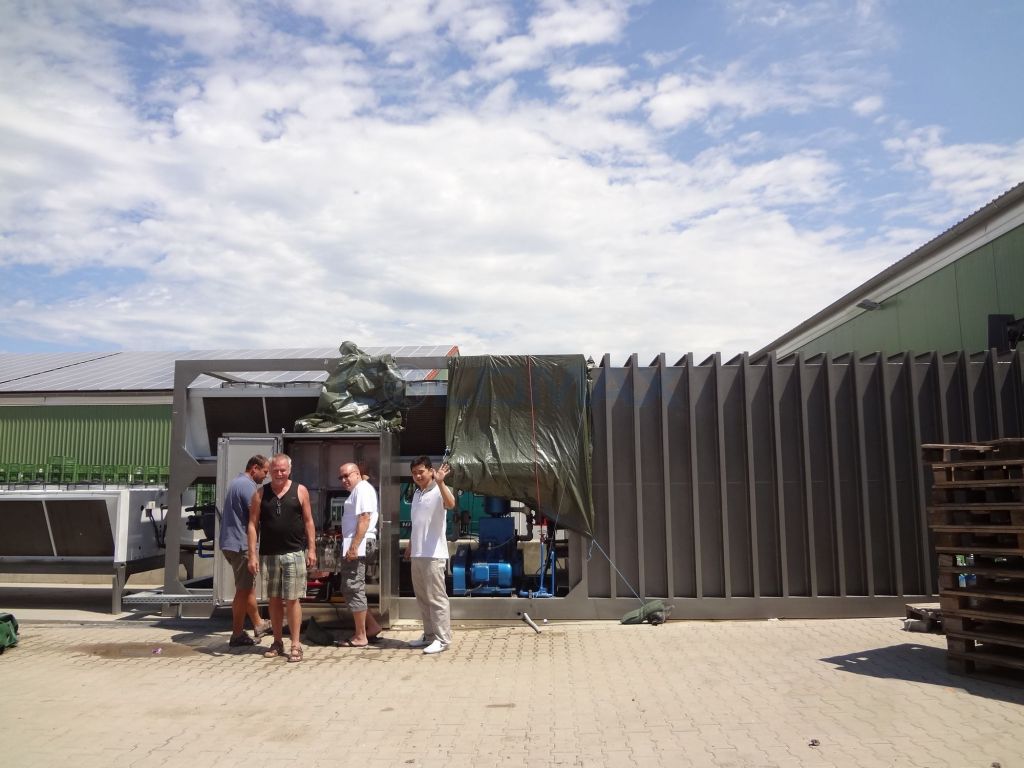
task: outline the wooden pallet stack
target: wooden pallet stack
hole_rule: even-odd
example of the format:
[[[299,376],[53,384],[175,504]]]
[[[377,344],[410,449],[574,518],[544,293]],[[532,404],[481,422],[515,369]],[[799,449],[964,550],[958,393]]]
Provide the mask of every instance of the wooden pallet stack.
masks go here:
[[[1024,671],[1024,439],[1005,439],[985,443],[961,445],[923,444],[922,456],[933,472],[932,504],[928,507],[929,525],[934,535],[943,626],[947,637],[949,670],[959,673]]]

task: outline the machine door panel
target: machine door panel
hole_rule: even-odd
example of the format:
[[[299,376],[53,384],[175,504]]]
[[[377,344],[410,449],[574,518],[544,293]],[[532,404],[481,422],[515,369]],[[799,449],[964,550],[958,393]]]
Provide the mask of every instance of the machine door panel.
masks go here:
[[[268,458],[281,451],[281,437],[269,435],[229,435],[218,438],[216,487],[217,521],[214,547],[213,588],[215,604],[219,606],[230,605],[234,597],[235,589],[233,573],[230,566],[219,548],[220,527],[225,493],[230,481],[244,470],[249,458],[260,453]],[[260,577],[255,584],[257,599],[262,601],[265,597],[265,573],[261,570]]]

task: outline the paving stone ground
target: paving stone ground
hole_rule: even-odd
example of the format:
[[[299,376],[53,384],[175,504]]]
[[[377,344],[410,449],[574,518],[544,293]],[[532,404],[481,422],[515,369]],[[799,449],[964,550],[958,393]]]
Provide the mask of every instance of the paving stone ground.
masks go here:
[[[405,646],[420,633],[412,626],[387,632],[385,642],[366,650],[308,647],[303,664],[267,659],[251,649],[230,649],[223,624],[197,620],[22,624],[21,644],[0,657],[0,765],[15,766],[246,768],[368,766],[827,766],[1024,766],[1024,688],[947,674],[943,636],[905,633],[895,618],[808,621],[674,622],[658,627],[591,622],[547,624],[539,636],[525,625],[460,625],[450,651],[430,658]]]

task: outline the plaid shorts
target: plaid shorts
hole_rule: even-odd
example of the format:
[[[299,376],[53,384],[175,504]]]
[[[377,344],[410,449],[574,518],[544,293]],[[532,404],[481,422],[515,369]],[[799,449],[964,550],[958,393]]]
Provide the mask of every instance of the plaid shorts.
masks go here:
[[[302,550],[278,555],[263,555],[263,566],[268,578],[267,595],[271,598],[282,598],[288,600],[295,600],[306,595],[307,584],[306,553]]]

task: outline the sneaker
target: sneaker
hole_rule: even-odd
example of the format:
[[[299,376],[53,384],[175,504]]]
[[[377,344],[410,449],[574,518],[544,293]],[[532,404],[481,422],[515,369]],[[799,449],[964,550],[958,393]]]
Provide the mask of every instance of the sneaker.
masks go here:
[[[436,654],[447,650],[449,645],[436,639],[422,650],[424,654]]]
[[[273,630],[272,624],[269,620],[260,624],[260,626],[254,629],[253,636],[255,640],[259,640],[265,636],[271,635]]]
[[[425,635],[419,638],[419,639],[407,642],[408,647],[413,648],[424,648],[430,645],[432,641],[427,639]]]
[[[255,641],[251,636],[244,632],[238,635],[233,635],[229,641],[229,647],[251,646],[255,645]]]

